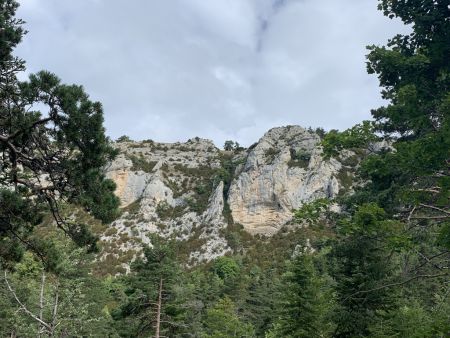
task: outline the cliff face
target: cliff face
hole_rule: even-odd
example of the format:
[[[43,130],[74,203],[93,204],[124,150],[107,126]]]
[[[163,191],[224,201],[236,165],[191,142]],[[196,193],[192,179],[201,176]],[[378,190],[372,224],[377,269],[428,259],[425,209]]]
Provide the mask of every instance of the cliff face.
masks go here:
[[[231,219],[242,226],[248,233],[271,236],[292,219],[292,210],[318,198],[335,197],[343,185],[339,179],[342,168],[342,163],[335,159],[323,160],[321,156],[320,138],[316,133],[297,126],[290,126],[271,129],[251,148],[230,152],[221,151],[210,141],[197,138],[184,143],[157,143],[152,141],[116,143],[120,154],[107,169],[107,176],[117,183],[116,193],[120,198],[123,209],[122,215],[103,236],[104,243],[121,242],[120,251],[136,245],[131,243],[149,243],[148,235],[153,232],[182,241],[195,240],[197,245],[190,253],[191,262],[210,260],[231,250],[223,234]]]
[[[246,230],[252,234],[258,234],[271,235],[278,231],[284,224],[292,219],[292,210],[300,207],[303,203],[312,201],[317,198],[329,197],[334,198],[339,192],[339,183],[336,177],[342,165],[336,160],[324,161],[321,156],[320,139],[318,135],[297,126],[291,126],[271,129],[261,138],[255,147],[248,151],[248,157],[242,169],[232,183],[228,199],[234,221],[243,225]]]

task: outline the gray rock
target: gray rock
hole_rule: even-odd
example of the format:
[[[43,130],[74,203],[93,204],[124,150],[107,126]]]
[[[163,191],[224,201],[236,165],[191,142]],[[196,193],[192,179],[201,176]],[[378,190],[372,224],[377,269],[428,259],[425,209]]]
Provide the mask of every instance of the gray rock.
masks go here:
[[[235,223],[240,223],[248,233],[271,236],[292,219],[292,210],[318,198],[335,198],[342,187],[338,178],[342,165],[337,159],[324,160],[321,155],[320,138],[313,132],[298,126],[288,126],[270,129],[254,147],[234,154],[234,161],[238,163],[225,201],[224,198],[224,182],[219,182],[211,192],[203,212],[199,213],[190,210],[189,204],[195,194],[194,190],[207,186],[216,180],[215,170],[221,167],[221,158],[232,153],[219,151],[210,140],[195,138],[184,143],[130,142],[115,144],[120,154],[107,168],[107,176],[117,183],[116,193],[123,207],[134,208],[123,214],[113,225],[117,230],[116,234],[102,237],[106,241],[113,241],[126,234],[144,244],[149,244],[148,234],[157,233],[164,237],[174,237],[179,240],[199,240],[200,245],[190,253],[191,264],[202,261],[207,261],[231,251],[224,236],[227,226],[223,213],[225,202],[229,205]],[[134,244],[127,243],[122,245],[123,250],[132,247],[137,248]],[[132,162],[139,158],[141,167]],[[346,156],[353,156],[350,151]]]
[[[267,132],[250,152],[242,172],[232,183],[228,199],[234,221],[243,225],[245,230],[253,234],[273,235],[287,222],[292,219],[292,210],[298,208],[304,203],[320,198],[333,198],[339,193],[339,184],[335,176],[339,172],[341,165],[337,160],[324,161],[321,156],[320,139],[317,135],[297,126],[287,126],[289,127],[274,128]],[[296,161],[296,155],[304,157]]]

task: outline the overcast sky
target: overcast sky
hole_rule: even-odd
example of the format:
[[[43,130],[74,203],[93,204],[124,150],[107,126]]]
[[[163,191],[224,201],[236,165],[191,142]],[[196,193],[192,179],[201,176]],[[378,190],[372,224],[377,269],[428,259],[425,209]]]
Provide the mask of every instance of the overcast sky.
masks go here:
[[[150,138],[159,141],[184,141],[195,136],[212,139],[220,147],[228,138],[246,145],[256,142],[269,128],[291,124],[306,126],[343,129],[370,117],[370,109],[382,104],[376,77],[367,75],[365,67],[366,44],[384,44],[391,36],[406,30],[402,23],[386,19],[376,8],[378,0],[75,0],[22,0],[18,16],[26,21],[29,32],[16,52],[26,60],[30,73],[45,69],[55,73],[66,83],[82,84],[93,99],[103,102],[107,132],[113,139],[125,134],[137,140]]]

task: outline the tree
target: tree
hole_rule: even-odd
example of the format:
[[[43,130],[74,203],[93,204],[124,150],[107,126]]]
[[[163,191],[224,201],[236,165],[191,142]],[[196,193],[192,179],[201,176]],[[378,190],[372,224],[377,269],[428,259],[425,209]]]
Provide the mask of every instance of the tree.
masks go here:
[[[208,338],[233,338],[231,337],[239,338],[254,337],[254,330],[251,324],[243,323],[236,314],[236,309],[234,304],[230,298],[224,297],[223,299],[219,300],[215,306],[207,311],[206,317],[204,323],[206,333],[201,337]]]
[[[369,121],[364,121],[360,124],[358,124],[342,132],[338,132],[337,130],[332,130],[324,136],[321,143],[323,147],[324,154],[327,158],[338,155],[341,150],[346,149],[351,149],[360,148],[368,150],[373,143],[380,139],[374,133],[373,123]]]
[[[394,309],[396,305],[396,291],[383,286],[397,281],[394,273],[396,267],[393,253],[402,249],[404,239],[400,236],[402,228],[401,223],[390,220],[383,209],[373,203],[360,206],[354,215],[340,221],[338,227],[339,240],[333,247],[331,254],[331,264],[334,268],[333,276],[336,281],[337,298],[339,305],[335,318],[337,326],[334,336],[339,337],[356,337],[369,335],[369,326],[378,321],[378,311],[388,311]]]
[[[267,335],[267,337],[305,337],[330,337],[334,326],[332,320],[331,316],[334,304],[334,299],[333,292],[330,281],[326,274],[320,274],[314,265],[314,257],[309,253],[302,253],[293,259],[289,263],[287,271],[283,276],[282,283],[282,300],[279,305],[278,317],[274,322],[274,326]]]
[[[114,317],[117,321],[117,326],[121,335],[127,337],[136,337],[152,335],[156,336],[173,336],[183,330],[183,320],[185,313],[185,308],[182,304],[183,300],[178,298],[178,294],[182,294],[182,290],[178,289],[181,279],[181,272],[176,259],[173,243],[160,238],[155,235],[152,239],[152,247],[145,248],[144,253],[145,258],[134,263],[132,267],[132,274],[125,278],[127,299],[125,303],[115,312]]]
[[[241,308],[242,318],[253,325],[256,337],[263,337],[265,332],[269,330],[275,318],[274,315],[279,307],[282,290],[277,270],[273,268],[267,268],[263,270],[257,266],[253,266],[245,277],[248,284],[246,288],[241,287],[240,294],[237,298],[241,301],[238,305]]]
[[[130,137],[126,135],[123,135],[121,136],[115,141],[119,143],[124,142],[130,142],[132,141]]]
[[[81,86],[62,84],[56,76],[45,71],[30,75],[29,81],[22,82],[17,79],[17,74],[25,70],[25,62],[12,55],[13,48],[18,44],[25,33],[22,27],[23,21],[14,17],[18,4],[15,0],[0,0],[0,155],[2,159],[0,170],[0,238],[2,245],[0,252],[3,263],[19,259],[23,250],[34,250],[44,261],[47,257],[41,244],[31,242],[29,236],[35,226],[41,222],[44,213],[51,213],[57,226],[80,245],[86,245],[95,251],[96,237],[91,234],[87,226],[63,217],[60,212],[60,203],[71,203],[82,207],[98,218],[106,222],[111,221],[117,214],[118,200],[113,193],[115,186],[113,182],[104,178],[103,168],[115,154],[104,133],[102,105],[98,102],[92,102]]]
[[[379,314],[382,319],[370,327],[371,337],[381,338],[394,337],[392,336],[403,337],[419,338],[426,337],[446,337],[450,331],[449,313],[450,307],[449,299],[444,299],[442,303],[437,306],[430,311],[425,307],[420,305],[417,300],[408,299],[406,303],[393,311],[387,312],[383,312]]]
[[[9,336],[14,334],[18,336],[42,337],[53,336],[88,336],[95,335],[108,336],[112,333],[110,316],[102,310],[109,300],[108,296],[101,283],[89,273],[89,265],[93,257],[86,253],[86,249],[78,247],[72,242],[54,229],[44,234],[53,239],[60,258],[57,266],[50,272],[46,271],[44,265],[30,252],[26,252],[22,260],[13,267],[10,272],[3,270],[0,285],[0,303],[4,305],[5,313],[0,313],[1,326],[0,331],[0,336]]]
[[[450,9],[447,1],[420,0],[379,0],[379,9],[390,18],[398,17],[412,28],[412,33],[393,37],[386,46],[369,46],[367,67],[370,74],[377,74],[382,88],[382,96],[389,104],[372,111],[373,122],[355,127],[343,132],[329,132],[323,142],[325,154],[331,157],[344,148],[363,147],[380,137],[388,141],[392,147],[369,155],[362,161],[359,173],[361,183],[355,194],[345,201],[345,212],[338,223],[339,240],[333,250],[338,296],[341,308],[337,317],[337,336],[409,336],[413,335],[442,336],[449,332],[436,330],[430,318],[442,318],[437,309],[448,300],[448,269],[450,241],[450,166],[450,46]],[[423,328],[412,333],[404,324],[424,320]]]
[[[367,66],[369,74],[377,74],[382,88],[382,97],[390,103],[372,111],[376,129],[386,137],[394,141],[393,145],[396,150],[371,159],[366,164],[364,169],[366,177],[372,181],[371,187],[378,196],[384,195],[385,204],[393,203],[395,207],[401,205],[404,214],[411,219],[427,219],[442,223],[441,231],[447,231],[450,217],[449,200],[450,174],[449,170],[450,150],[450,58],[450,9],[446,0],[406,1],[382,0],[378,6],[386,16],[399,18],[406,24],[411,25],[413,32],[407,35],[398,35],[391,39],[385,47],[370,46]]]
[[[223,256],[218,258],[214,261],[212,269],[221,279],[225,281],[230,280],[236,279],[239,276],[240,272],[240,268],[237,262],[232,258],[225,256]]]
[[[398,35],[391,39],[386,46],[370,46],[367,65],[369,73],[378,75],[384,99],[388,100],[388,104],[372,111],[377,131],[392,142],[395,151],[382,153],[377,156],[371,156],[362,165],[362,177],[371,183],[366,186],[367,196],[374,196],[379,204],[394,218],[402,220],[413,245],[407,254],[409,264],[403,267],[404,280],[418,281],[424,276],[435,276],[442,279],[449,276],[441,267],[447,265],[450,260],[449,250],[450,246],[450,99],[450,11],[447,1],[404,1],[382,0],[378,8],[391,18],[396,17],[412,27],[412,33],[405,35]]]
[[[224,144],[224,150],[227,151],[240,151],[244,150],[244,148],[240,146],[240,144],[231,140],[226,140]]]
[[[232,151],[234,149],[235,145],[234,141],[228,140],[226,142],[225,140],[224,146],[224,150],[227,151]]]

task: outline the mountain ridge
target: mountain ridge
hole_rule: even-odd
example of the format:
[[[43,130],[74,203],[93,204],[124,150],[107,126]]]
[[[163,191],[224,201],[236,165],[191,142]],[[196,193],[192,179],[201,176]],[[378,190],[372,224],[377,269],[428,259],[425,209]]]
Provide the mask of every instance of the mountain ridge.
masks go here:
[[[188,264],[206,262],[233,251],[226,236],[227,228],[233,225],[254,236],[271,237],[286,225],[297,228],[305,225],[293,223],[293,210],[320,198],[334,198],[344,191],[351,189],[354,167],[358,162],[358,158],[348,165],[349,159],[357,156],[353,151],[345,151],[337,158],[324,159],[322,155],[321,138],[315,131],[297,126],[271,128],[254,144],[248,148],[237,147],[231,151],[220,150],[209,140],[196,137],[183,143],[160,143],[150,140],[138,142],[128,141],[114,143],[120,155],[106,168],[107,176],[117,184],[116,194],[121,200],[122,214],[101,237],[103,244],[114,246],[121,251],[139,252],[141,246],[150,244],[149,235],[155,233],[163,237],[195,243],[188,254]]]

